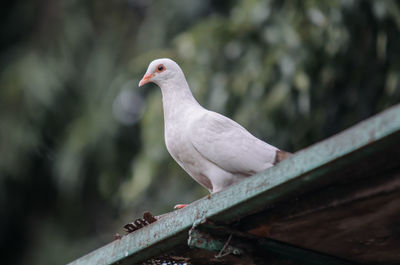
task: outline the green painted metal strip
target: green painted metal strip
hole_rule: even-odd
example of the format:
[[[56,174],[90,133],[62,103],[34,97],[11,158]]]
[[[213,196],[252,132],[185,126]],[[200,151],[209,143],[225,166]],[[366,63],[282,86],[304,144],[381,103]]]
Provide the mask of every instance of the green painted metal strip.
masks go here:
[[[234,185],[227,189],[199,200],[184,209],[170,213],[163,218],[156,222],[90,253],[71,263],[75,265],[84,264],[112,264],[126,259],[130,265],[162,253],[167,250],[171,250],[179,244],[185,244],[188,236],[188,232],[193,223],[198,219],[209,218],[223,222],[230,222],[235,219],[242,217],[289,194],[293,195],[316,180],[324,177],[334,164],[332,162],[357,151],[359,157],[363,157],[363,149],[368,146],[382,142],[384,138],[392,136],[397,139],[400,134],[400,105],[397,105],[330,138],[296,153],[295,155],[285,160],[276,166]]]

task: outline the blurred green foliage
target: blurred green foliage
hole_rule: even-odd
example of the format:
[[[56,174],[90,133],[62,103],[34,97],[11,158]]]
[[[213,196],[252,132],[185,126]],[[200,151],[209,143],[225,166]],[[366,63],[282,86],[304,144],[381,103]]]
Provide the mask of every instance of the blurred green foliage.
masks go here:
[[[233,118],[259,137],[274,145],[293,152],[332,135],[400,101],[400,7],[397,1],[328,0],[282,1],[277,0],[185,1],[116,0],[112,1],[17,0],[4,2],[1,9],[0,70],[0,245],[4,264],[64,264],[112,240],[112,235],[126,223],[146,210],[159,214],[170,210],[175,203],[189,203],[207,193],[184,173],[168,154],[164,145],[161,93],[154,85],[138,89],[137,84],[152,59],[169,56],[180,64],[196,97],[202,105]]]

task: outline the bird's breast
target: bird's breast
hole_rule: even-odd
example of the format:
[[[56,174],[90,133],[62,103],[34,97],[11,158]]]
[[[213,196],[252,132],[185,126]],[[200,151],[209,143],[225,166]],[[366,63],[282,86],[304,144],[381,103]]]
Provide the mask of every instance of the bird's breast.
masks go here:
[[[167,149],[174,159],[182,161],[182,157],[188,157],[192,156],[195,152],[194,148],[190,140],[190,122],[196,115],[195,108],[181,109],[180,114],[165,120],[165,141]]]
[[[165,131],[165,143],[168,151],[175,160],[180,160],[182,159],[177,159],[185,153],[188,153],[189,149],[189,142],[187,138],[183,132],[177,128],[173,128],[175,127],[168,128],[168,126],[166,126]]]
[[[202,159],[200,154],[198,152],[194,147],[190,140],[190,139],[183,129],[180,130],[175,128],[166,129],[165,134],[165,141],[167,149],[170,154],[174,159],[176,161],[191,175],[195,173],[193,168],[197,168],[198,170],[202,169],[201,163]]]

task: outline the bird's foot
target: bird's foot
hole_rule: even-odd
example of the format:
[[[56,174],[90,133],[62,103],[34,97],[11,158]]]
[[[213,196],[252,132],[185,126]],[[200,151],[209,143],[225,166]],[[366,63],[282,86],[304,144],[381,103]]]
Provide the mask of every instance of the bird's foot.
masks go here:
[[[119,233],[115,233],[117,234],[114,234],[113,238],[114,236],[114,240],[118,240],[122,238],[123,236],[122,237]]]
[[[178,204],[174,206],[174,210],[181,209],[189,205],[187,204]]]

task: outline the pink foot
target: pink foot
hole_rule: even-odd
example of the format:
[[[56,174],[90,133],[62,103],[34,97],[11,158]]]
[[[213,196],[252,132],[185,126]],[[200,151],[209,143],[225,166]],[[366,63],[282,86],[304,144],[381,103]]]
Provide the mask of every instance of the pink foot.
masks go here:
[[[174,208],[175,210],[184,208],[185,207],[189,205],[187,204],[178,204],[174,206]]]

